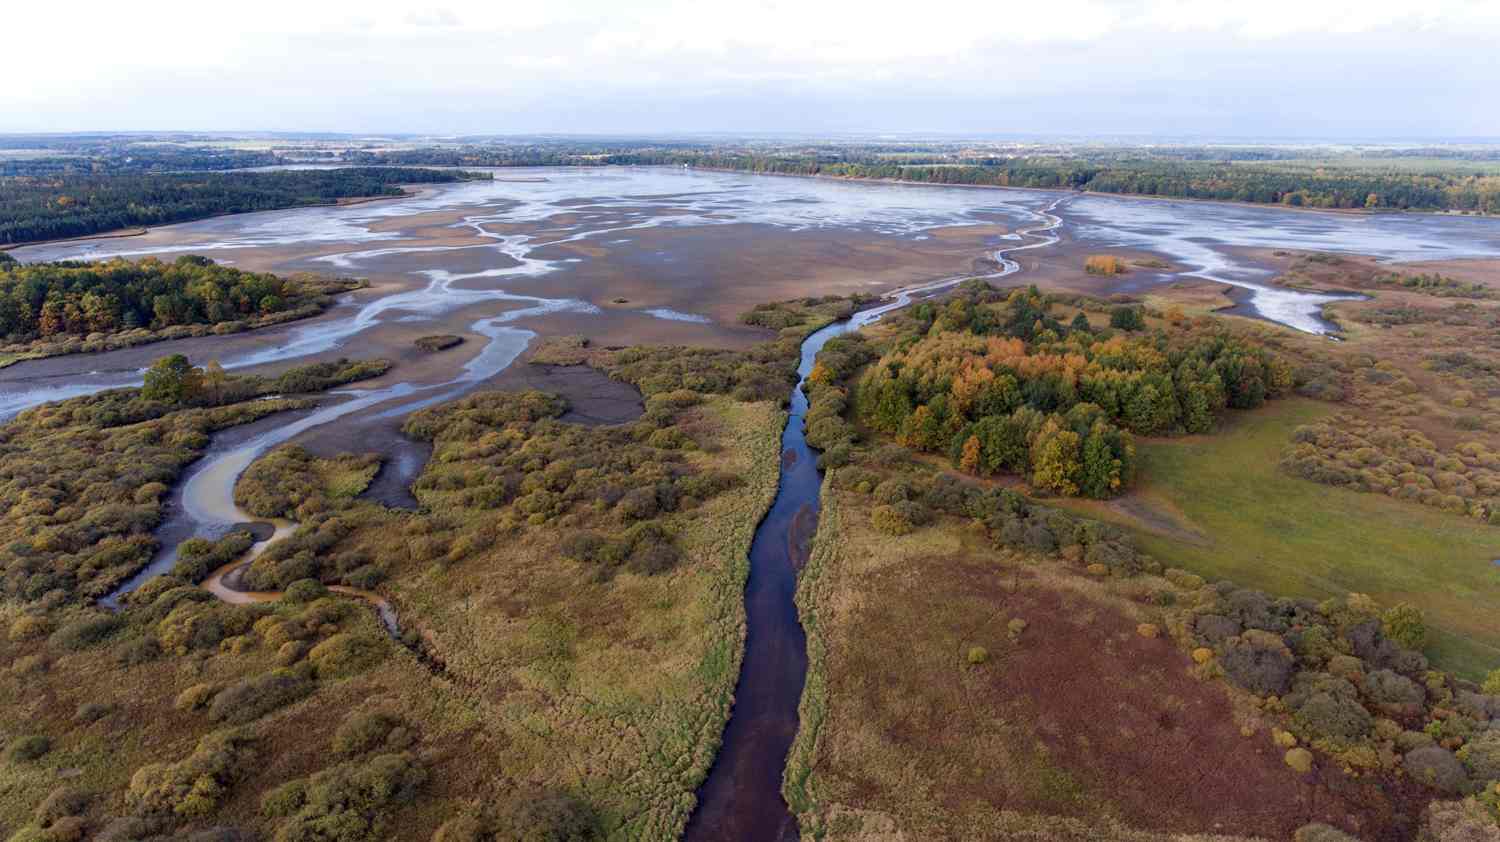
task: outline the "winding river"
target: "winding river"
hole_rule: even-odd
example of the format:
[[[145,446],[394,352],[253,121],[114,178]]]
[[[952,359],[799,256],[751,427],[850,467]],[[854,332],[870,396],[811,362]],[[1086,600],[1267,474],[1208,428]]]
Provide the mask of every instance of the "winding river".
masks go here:
[[[683,835],[686,842],[711,842],[715,840],[765,840],[769,842],[793,842],[800,838],[797,822],[780,795],[785,761],[799,725],[798,710],[807,672],[806,640],[794,600],[799,572],[805,564],[819,519],[821,480],[816,454],[805,440],[805,419],[809,404],[803,387],[821,349],[833,338],[866,326],[922,296],[932,294],[966,280],[967,275],[894,291],[883,303],[813,332],[800,346],[799,379],[791,394],[789,415],[783,432],[778,491],[772,505],[753,536],[745,598],[747,630],[745,649],[731,715],[718,756],[698,794],[698,806]],[[1053,213],[1065,199],[1059,198],[1037,213],[1041,224],[1021,229],[1017,238],[1032,241],[997,251],[995,257],[1001,268],[989,278],[1005,277],[1021,269],[1007,254],[1053,244],[1062,219]]]

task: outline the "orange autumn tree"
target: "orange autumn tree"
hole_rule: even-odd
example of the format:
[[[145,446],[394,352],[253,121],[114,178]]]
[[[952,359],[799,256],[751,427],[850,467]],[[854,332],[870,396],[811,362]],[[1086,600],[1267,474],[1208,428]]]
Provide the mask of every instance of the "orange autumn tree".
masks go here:
[[[1249,408],[1290,389],[1290,367],[1267,351],[1214,329],[1214,323],[1184,323],[1152,333],[1094,329],[1087,319],[1071,318],[1067,326],[1052,314],[1053,302],[1033,291],[1016,291],[1003,298],[993,290],[972,288],[941,306],[921,305],[911,315],[915,330],[893,341],[859,381],[852,400],[858,417],[871,429],[895,436],[902,445],[919,451],[946,454],[960,470],[979,474],[1010,473],[1026,476],[1038,488],[1065,495],[1112,496],[1127,487],[1134,472],[1133,434],[1154,435],[1207,431],[1225,408]]]

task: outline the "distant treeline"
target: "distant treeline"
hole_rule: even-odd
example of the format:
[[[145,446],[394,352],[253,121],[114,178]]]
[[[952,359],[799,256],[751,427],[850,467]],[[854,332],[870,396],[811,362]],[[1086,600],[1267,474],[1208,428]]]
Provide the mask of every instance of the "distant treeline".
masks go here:
[[[342,199],[400,195],[399,184],[439,183],[490,178],[487,174],[419,169],[354,167],[326,170],[136,174],[63,174],[48,176],[0,176],[0,246],[95,234],[118,229],[182,222],[224,214],[326,204]]]
[[[67,152],[39,157],[0,159],[0,177],[19,176],[97,175],[107,174],[200,171],[218,171],[276,165],[284,162],[279,156],[270,152],[218,149],[203,147],[154,147],[147,150],[110,150],[97,154],[75,154]]]
[[[541,142],[536,144],[421,148],[395,151],[348,153],[351,161],[383,165],[514,166],[682,165],[739,171],[954,184],[1058,189],[1334,209],[1437,210],[1500,213],[1500,174],[1473,163],[1494,160],[1494,152],[1437,149],[1393,150],[1346,155],[1331,163],[1306,159],[1306,149],[1189,147],[1156,149],[1090,146],[1015,156],[986,153],[955,145],[824,145],[800,147],[768,144],[714,147],[684,143],[642,145],[620,142]]]
[[[609,155],[609,163],[684,165],[744,171],[870,179],[894,179],[915,182],[1083,190],[1093,192],[1232,201],[1330,209],[1443,210],[1500,213],[1500,176],[1439,172],[1381,172],[1348,167],[1321,169],[1264,163],[1238,163],[1158,159],[1099,163],[1087,160],[1040,158],[985,159],[962,163],[912,163],[883,160],[858,161],[825,159],[821,156],[795,157],[700,153],[664,152]]]

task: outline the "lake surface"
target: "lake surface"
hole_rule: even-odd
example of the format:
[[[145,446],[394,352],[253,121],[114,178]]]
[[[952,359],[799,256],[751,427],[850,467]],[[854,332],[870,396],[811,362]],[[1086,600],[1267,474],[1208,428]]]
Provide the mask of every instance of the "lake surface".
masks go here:
[[[477,383],[530,338],[527,319],[558,313],[599,316],[607,291],[582,287],[577,279],[620,262],[649,287],[652,275],[733,277],[747,259],[702,246],[700,241],[729,225],[809,238],[859,236],[915,251],[929,247],[940,230],[961,226],[1001,226],[1012,232],[1058,201],[1063,239],[1090,248],[1121,247],[1159,252],[1189,277],[1208,278],[1247,289],[1247,307],[1263,317],[1314,333],[1329,329],[1317,314],[1334,297],[1269,287],[1270,271],[1233,252],[1236,247],[1265,247],[1362,253],[1398,261],[1500,256],[1500,220],[1409,215],[1370,216],[1049,192],[856,182],[661,168],[539,168],[496,171],[501,180],[434,186],[404,200],[237,215],[160,228],[142,237],[38,245],[11,252],[22,261],[200,253],[236,264],[277,259],[275,267],[399,279],[398,288],[307,323],[257,332],[257,341],[240,338],[185,340],[61,361],[27,362],[0,371],[0,419],[45,401],[137,384],[148,359],[184,349],[196,363],[216,357],[229,369],[278,365],[358,347],[357,338],[392,326],[421,324],[476,313],[460,326],[500,347],[452,378]],[[685,326],[710,326],[715,320],[702,312],[711,288],[699,300],[630,311],[634,317]],[[494,317],[519,305],[526,312],[502,325]],[[800,264],[779,269],[792,279],[817,267]],[[974,248],[976,259],[1005,244],[1001,236],[987,248]]]

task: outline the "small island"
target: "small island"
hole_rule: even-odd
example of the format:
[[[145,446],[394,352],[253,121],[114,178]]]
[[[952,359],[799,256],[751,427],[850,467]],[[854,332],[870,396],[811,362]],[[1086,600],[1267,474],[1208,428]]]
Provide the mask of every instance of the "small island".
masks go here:
[[[463,343],[463,337],[455,335],[428,335],[416,339],[414,343],[419,349],[429,352],[436,352],[446,350],[457,346]]]

